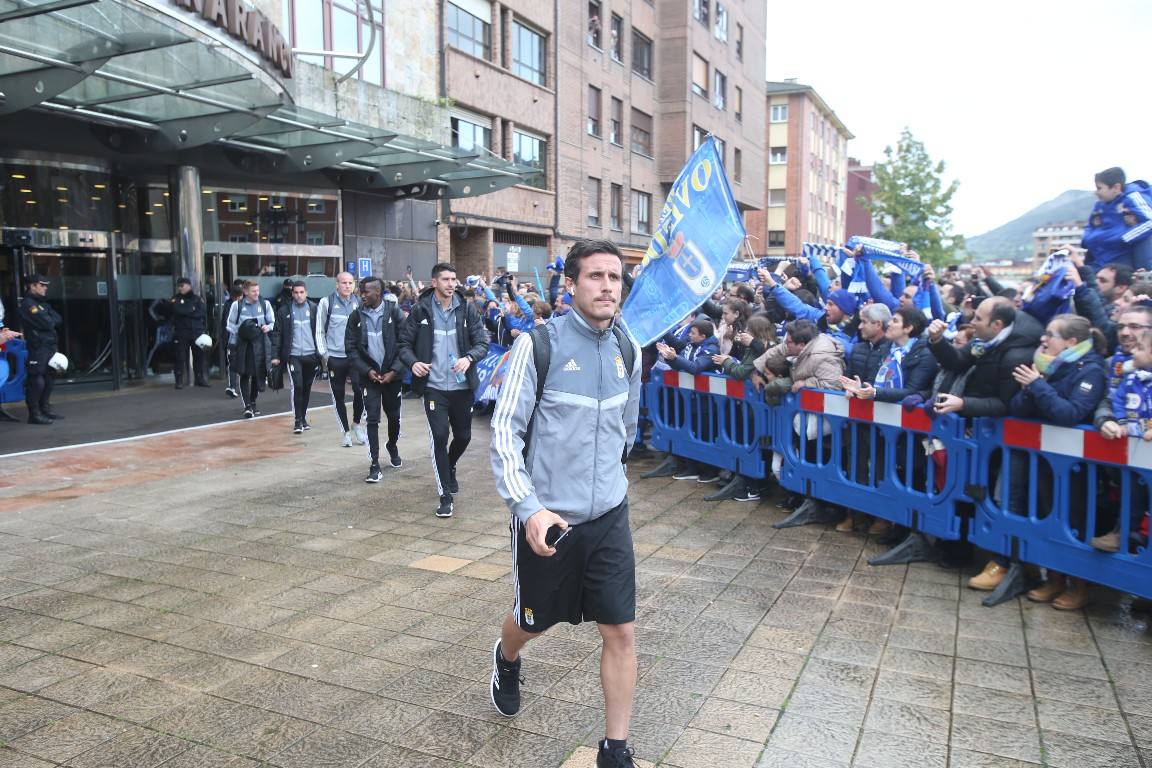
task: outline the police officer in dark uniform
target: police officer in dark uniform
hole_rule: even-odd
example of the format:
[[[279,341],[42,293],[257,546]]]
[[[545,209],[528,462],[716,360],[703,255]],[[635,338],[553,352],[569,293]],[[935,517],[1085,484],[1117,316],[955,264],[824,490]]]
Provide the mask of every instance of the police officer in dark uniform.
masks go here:
[[[51,424],[62,417],[51,409],[50,400],[54,382],[54,374],[49,365],[49,361],[58,351],[58,327],[62,325],[64,319],[44,300],[49,284],[48,279],[42,275],[34,274],[27,279],[27,293],[21,301],[19,308],[28,353],[27,368],[26,400],[28,411],[28,424]]]
[[[176,349],[176,358],[174,366],[175,388],[181,389],[187,373],[189,353],[191,353],[195,387],[209,387],[205,366],[205,351],[195,344],[195,340],[206,332],[206,322],[207,312],[204,300],[193,292],[191,281],[185,277],[177,279],[177,292],[171,300],[170,306],[174,330],[174,341]]]

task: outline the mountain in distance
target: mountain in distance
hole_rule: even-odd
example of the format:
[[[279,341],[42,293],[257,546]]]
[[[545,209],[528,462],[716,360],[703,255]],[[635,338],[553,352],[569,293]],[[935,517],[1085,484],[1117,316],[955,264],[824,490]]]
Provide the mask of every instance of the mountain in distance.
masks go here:
[[[1084,190],[1069,190],[1007,223],[980,235],[966,238],[965,245],[970,257],[976,261],[1029,258],[1033,252],[1032,235],[1035,229],[1044,225],[1086,220],[1095,202],[1095,192]]]

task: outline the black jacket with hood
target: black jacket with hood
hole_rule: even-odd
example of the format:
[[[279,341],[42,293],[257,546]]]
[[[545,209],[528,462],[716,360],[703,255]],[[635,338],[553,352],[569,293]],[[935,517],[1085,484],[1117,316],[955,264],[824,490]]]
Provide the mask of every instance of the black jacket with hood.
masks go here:
[[[408,370],[417,362],[431,363],[433,354],[434,308],[435,297],[433,288],[429,287],[421,292],[401,330],[398,355]],[[468,386],[474,391],[480,385],[475,365],[487,355],[489,343],[488,332],[482,319],[474,304],[464,296],[461,289],[457,288],[455,292],[459,299],[459,304],[455,311],[457,351],[459,357],[467,357],[471,363],[466,374]],[[413,376],[412,389],[418,395],[422,395],[427,386],[428,377]]]

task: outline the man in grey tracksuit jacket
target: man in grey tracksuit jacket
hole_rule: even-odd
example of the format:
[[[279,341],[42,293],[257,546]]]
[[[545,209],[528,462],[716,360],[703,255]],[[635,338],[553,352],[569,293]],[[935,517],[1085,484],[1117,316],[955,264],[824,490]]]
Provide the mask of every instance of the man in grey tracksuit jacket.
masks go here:
[[[633,766],[626,742],[635,678],[635,561],[628,519],[627,486],[624,462],[636,434],[641,382],[640,350],[631,337],[614,329],[621,292],[623,266],[618,247],[607,241],[577,241],[564,263],[574,309],[514,341],[492,421],[491,458],[499,492],[510,508],[516,603],[494,647],[491,698],[500,713],[510,717],[519,711],[519,651],[527,641],[559,622],[596,621],[604,642],[601,665],[606,707],[606,739],[601,743],[597,766]],[[549,364],[538,404],[535,343],[550,344]]]

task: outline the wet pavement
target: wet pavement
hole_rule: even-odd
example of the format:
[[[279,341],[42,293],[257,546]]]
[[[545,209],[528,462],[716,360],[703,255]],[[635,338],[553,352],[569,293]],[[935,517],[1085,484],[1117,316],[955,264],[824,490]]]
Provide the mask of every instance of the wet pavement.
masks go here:
[[[0,768],[224,768],[590,767],[603,726],[598,677],[599,643],[595,626],[559,626],[524,651],[524,710],[512,721],[495,714],[487,693],[491,646],[512,598],[506,512],[487,468],[487,420],[476,419],[473,446],[462,462],[455,518],[437,520],[423,417],[417,402],[405,401],[404,467],[367,486],[365,448],[340,449],[331,413],[316,412],[313,431],[294,437],[284,416],[105,445],[0,459]],[[1089,612],[1062,613],[1023,600],[985,609],[958,572],[925,565],[872,568],[864,561],[882,549],[862,534],[839,534],[827,526],[772,530],[782,515],[771,503],[702,502],[713,487],[685,481],[634,479],[630,504],[638,561],[640,671],[632,740],[643,763],[685,768],[996,767],[1152,768],[1152,635],[1123,596],[1101,590]]]

